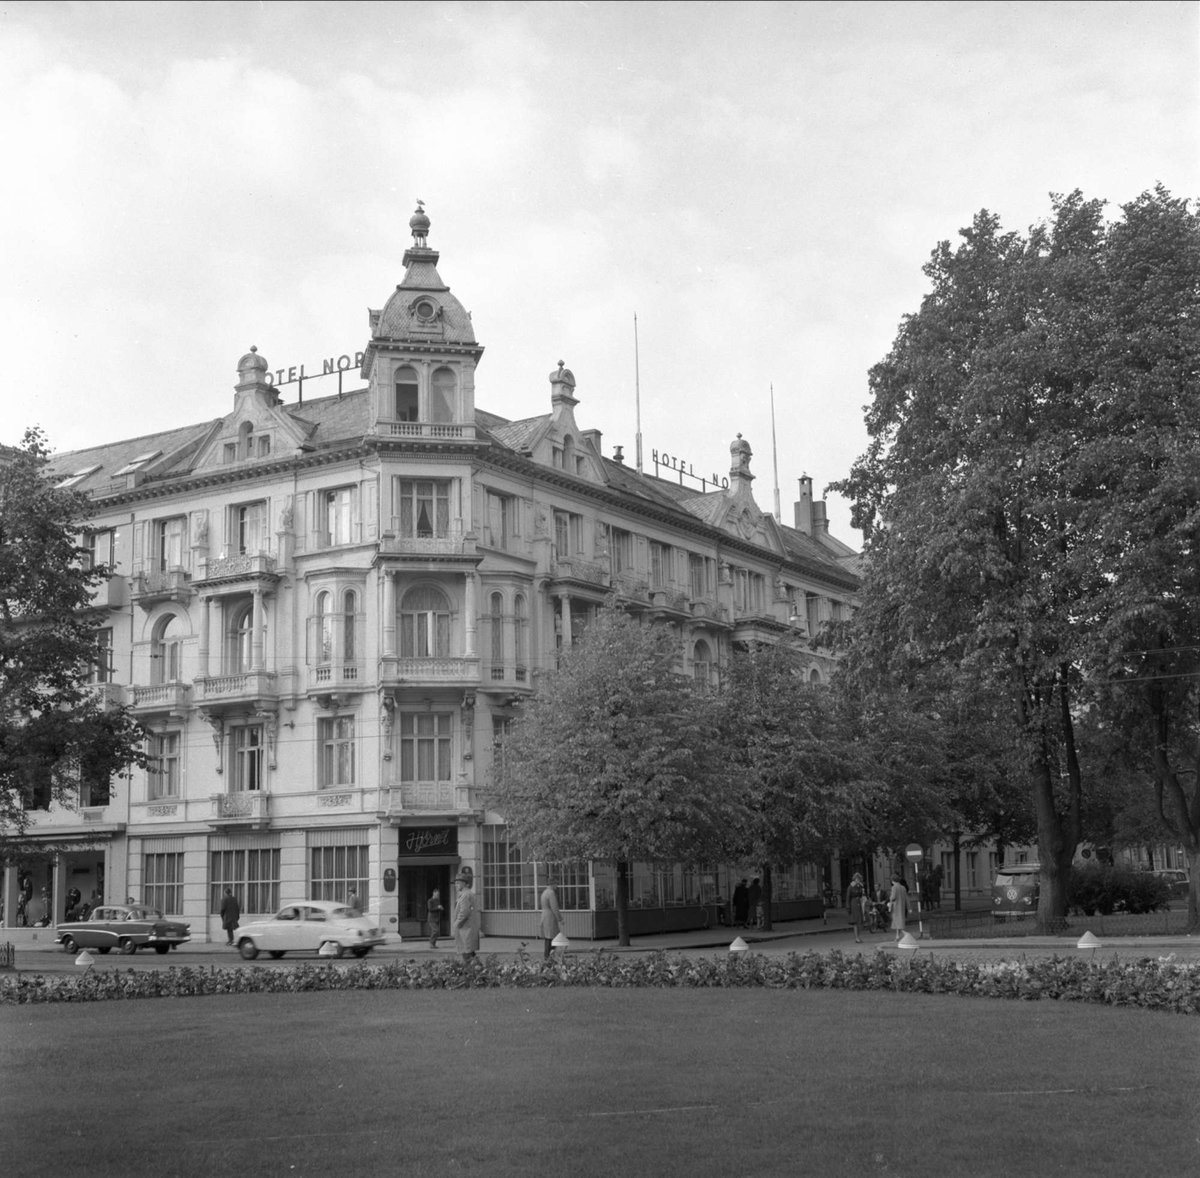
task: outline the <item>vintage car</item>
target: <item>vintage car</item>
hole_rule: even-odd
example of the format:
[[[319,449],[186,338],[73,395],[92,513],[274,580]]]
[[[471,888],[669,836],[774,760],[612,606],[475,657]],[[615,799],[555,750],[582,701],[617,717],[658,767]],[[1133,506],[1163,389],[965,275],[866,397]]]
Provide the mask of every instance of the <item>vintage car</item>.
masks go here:
[[[107,953],[115,947],[121,954],[131,954],[143,947],[153,947],[160,955],[190,940],[190,925],[166,919],[159,909],[142,905],[100,905],[93,910],[87,920],[60,924],[55,940],[69,953],[85,948]]]
[[[341,957],[346,950],[358,957],[365,956],[372,948],[385,942],[383,930],[375,926],[371,920],[344,904],[326,901],[305,901],[284,907],[272,918],[242,926],[236,931],[238,949],[243,959],[254,960],[262,950],[275,959],[294,951],[323,952],[328,956]]]
[[[1026,862],[1001,866],[998,870],[992,885],[993,917],[998,920],[1020,919],[1026,916],[1036,916],[1040,891],[1040,864]]]
[[[1182,898],[1186,900],[1189,893],[1189,879],[1186,871],[1182,869],[1164,869],[1155,869],[1152,874],[1161,879],[1167,885],[1172,899]]]

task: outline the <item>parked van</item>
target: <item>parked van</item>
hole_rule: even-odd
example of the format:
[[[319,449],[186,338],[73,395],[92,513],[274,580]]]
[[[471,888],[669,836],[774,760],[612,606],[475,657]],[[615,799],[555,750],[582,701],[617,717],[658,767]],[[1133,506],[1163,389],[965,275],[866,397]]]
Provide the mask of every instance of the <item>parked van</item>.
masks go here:
[[[1006,865],[999,868],[992,885],[993,917],[1001,920],[1036,915],[1039,897],[1040,877],[1040,864],[1029,862]]]

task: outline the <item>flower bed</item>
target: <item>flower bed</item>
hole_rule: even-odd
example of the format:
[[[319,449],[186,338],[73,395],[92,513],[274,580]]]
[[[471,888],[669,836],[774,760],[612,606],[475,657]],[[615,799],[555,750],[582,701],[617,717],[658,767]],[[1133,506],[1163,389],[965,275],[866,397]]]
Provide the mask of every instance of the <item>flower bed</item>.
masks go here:
[[[377,965],[302,964],[289,968],[229,967],[173,967],[162,970],[92,970],[80,975],[22,974],[0,977],[0,1003],[70,1002],[310,991],[576,987],[741,988],[881,990],[1031,1000],[1081,1001],[1200,1015],[1200,964],[1182,964],[1169,957],[1098,963],[1077,959],[969,963],[900,957],[880,951],[871,956],[811,952],[777,957],[750,953],[722,958],[659,954],[645,956],[600,952],[544,962],[519,954],[511,960],[489,956],[467,964],[454,959],[408,959]]]

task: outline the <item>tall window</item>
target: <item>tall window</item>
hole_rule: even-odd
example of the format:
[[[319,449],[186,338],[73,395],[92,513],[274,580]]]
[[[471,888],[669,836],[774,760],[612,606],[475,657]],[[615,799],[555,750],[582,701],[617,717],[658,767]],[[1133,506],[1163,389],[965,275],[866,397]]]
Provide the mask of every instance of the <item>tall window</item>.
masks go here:
[[[83,564],[85,568],[90,569],[102,566],[113,566],[115,562],[115,531],[110,529],[104,529],[87,534],[84,538],[82,546],[85,550]]]
[[[142,896],[144,904],[158,909],[165,914],[178,914],[183,912],[183,852],[178,852],[164,853],[147,853],[143,855],[143,873]]]
[[[355,891],[364,910],[368,903],[369,863],[369,847],[365,845],[350,845],[346,846],[322,846],[310,848],[311,862],[311,898],[345,903],[351,890]]]
[[[518,593],[514,599],[514,638],[516,666],[515,670],[517,682],[526,682],[528,661],[528,629],[526,597]]]
[[[448,368],[443,367],[434,371],[431,381],[431,420],[435,423],[450,423],[456,420],[456,380],[453,372]]]
[[[419,392],[417,372],[412,367],[402,367],[396,371],[394,380],[395,384],[395,413],[397,421],[406,422],[419,422]]]
[[[979,853],[976,851],[967,851],[965,854],[965,886],[969,889],[973,890],[979,886],[978,879],[978,867]]]
[[[608,531],[611,568],[613,574],[629,571],[633,569],[633,537],[631,533],[609,526]]]
[[[324,788],[336,786],[353,785],[355,781],[355,758],[354,717],[339,717],[321,718],[318,722],[318,735],[320,751],[319,787]]]
[[[84,807],[98,807],[108,805],[111,799],[111,779],[106,771],[84,765],[80,775],[80,805]]]
[[[401,779],[403,783],[419,784],[426,783],[449,782],[451,778],[452,718],[449,713],[402,713],[400,719],[401,765]]]
[[[693,673],[696,683],[706,690],[712,685],[712,658],[711,649],[705,640],[698,640],[695,644],[693,652]]]
[[[151,682],[155,684],[177,683],[182,677],[182,625],[177,615],[171,613],[159,621],[154,628],[151,649]]]
[[[486,541],[491,547],[508,548],[510,540],[517,532],[517,514],[515,508],[515,499],[488,491],[486,498],[486,507],[487,529]]]
[[[397,530],[401,536],[409,538],[445,538],[450,534],[450,480],[397,480],[396,491]]]
[[[433,586],[418,586],[408,591],[402,599],[400,616],[402,657],[448,657],[450,646],[450,609],[445,596]]]
[[[670,547],[656,542],[650,542],[650,564],[651,584],[652,588],[661,589],[667,587],[670,581]]]
[[[941,886],[945,889],[952,891],[954,887],[954,875],[955,857],[953,852],[940,852],[940,860],[943,874]]]
[[[534,863],[524,861],[520,848],[510,840],[506,826],[490,825],[484,827],[483,858],[483,899],[485,908],[491,910],[533,910],[537,902]]]
[[[148,776],[148,795],[151,800],[170,797],[178,797],[180,792],[180,746],[181,738],[179,732],[154,733],[150,740],[150,756]]]
[[[503,599],[501,594],[493,593],[490,597],[490,614],[489,623],[491,634],[491,679],[496,680],[504,680],[504,674]]]
[[[582,516],[572,513],[555,511],[554,515],[555,529],[555,544],[558,559],[564,560],[582,553]]]
[[[233,792],[257,791],[263,789],[264,746],[262,725],[249,725],[231,729],[230,786]]]
[[[95,630],[95,655],[90,674],[90,682],[96,684],[106,684],[112,682],[113,676],[112,660],[113,652],[113,631],[111,627],[105,627]]]
[[[267,527],[267,506],[265,502],[256,502],[231,508],[231,547],[235,553],[241,555],[262,553],[269,550]]]
[[[229,623],[226,635],[226,673],[237,673],[251,670],[253,663],[253,630],[254,612],[252,603],[245,603],[239,608],[233,609],[229,616]]]
[[[343,611],[340,619],[341,657],[344,664],[353,663],[357,657],[357,594],[352,590],[347,590],[343,593],[342,602]]]
[[[702,598],[710,595],[708,572],[708,563],[704,557],[698,554],[690,553],[688,557],[690,590],[692,598]]]
[[[355,541],[355,521],[353,517],[354,497],[352,488],[344,487],[321,492],[319,501],[324,545],[328,547],[349,544]]]
[[[210,869],[210,912],[219,913],[220,902],[226,886],[230,886],[243,911],[249,913],[274,913],[279,907],[280,852],[278,848],[245,848],[211,852]]]
[[[314,616],[314,660],[317,665],[330,665],[334,657],[333,649],[334,641],[335,619],[332,611],[333,601],[331,592],[323,591],[318,594],[316,600],[316,612]]]
[[[186,531],[186,518],[181,516],[155,522],[154,535],[155,544],[154,557],[155,567],[159,572],[185,567],[184,554]]]

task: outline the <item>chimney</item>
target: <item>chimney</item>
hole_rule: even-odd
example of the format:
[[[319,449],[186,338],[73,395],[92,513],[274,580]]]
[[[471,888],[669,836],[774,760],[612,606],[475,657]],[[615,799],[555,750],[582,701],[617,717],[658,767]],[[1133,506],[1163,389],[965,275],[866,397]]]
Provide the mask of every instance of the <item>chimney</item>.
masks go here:
[[[826,511],[826,500],[822,500],[812,503],[812,515],[813,535],[818,538],[823,535],[828,535],[829,526]]]
[[[624,464],[623,449],[623,445],[616,445],[614,448],[613,461],[619,464]]]
[[[795,529],[807,535],[812,535],[813,523],[812,480],[810,476],[804,475],[799,478],[799,498],[794,507],[795,515]]]

